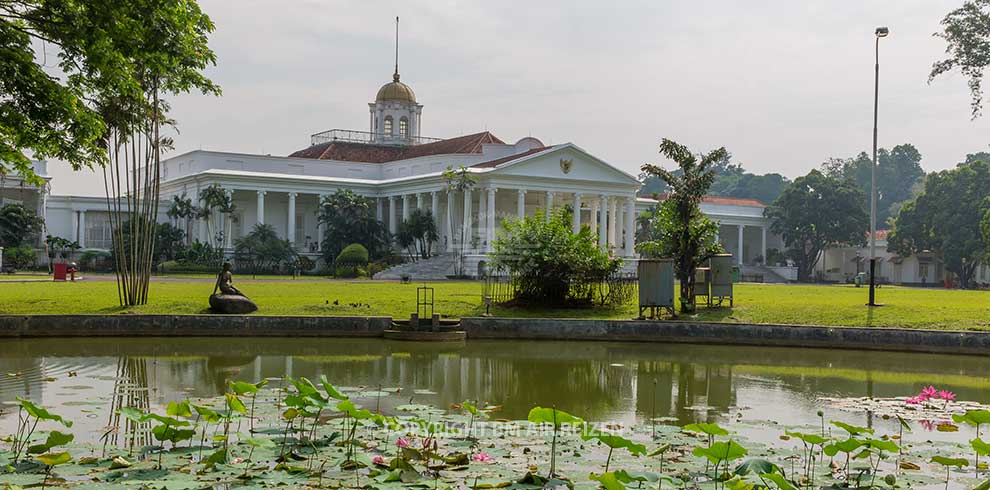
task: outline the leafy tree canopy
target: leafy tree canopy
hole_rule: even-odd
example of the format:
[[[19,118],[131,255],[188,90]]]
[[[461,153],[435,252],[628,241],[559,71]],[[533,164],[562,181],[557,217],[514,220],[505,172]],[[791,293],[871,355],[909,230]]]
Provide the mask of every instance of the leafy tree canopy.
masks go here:
[[[877,227],[883,230],[903,204],[913,198],[920,190],[920,183],[926,174],[921,166],[922,155],[913,145],[905,143],[889,149],[879,148],[877,154]],[[857,157],[846,159],[832,159],[822,164],[822,172],[829,176],[841,180],[852,179],[863,193],[863,199],[867,210],[869,211],[872,173],[872,158],[865,152],[861,152]]]
[[[9,248],[17,247],[23,244],[33,236],[41,231],[44,226],[44,221],[26,208],[21,204],[7,204],[0,208],[0,247]]]
[[[987,220],[990,209],[990,164],[978,160],[968,164],[961,164],[957,168],[928,174],[922,193],[913,201],[906,204],[896,218],[893,231],[888,237],[888,249],[906,257],[923,251],[929,251],[939,254],[944,261],[946,270],[956,274],[963,288],[969,287],[976,267],[990,257],[988,248],[990,237],[984,235],[976,224]]]
[[[826,175],[816,169],[797,179],[786,188],[779,198],[765,210],[765,215],[770,221],[771,232],[781,235],[798,268],[799,280],[809,280],[822,251],[831,245],[842,244],[860,245],[865,243],[869,227],[869,215],[864,204],[863,193],[852,180]]]
[[[432,212],[428,210],[413,209],[410,213],[410,217],[399,224],[395,238],[398,245],[403,248],[409,250],[411,255],[415,255],[425,259],[431,257],[433,245],[439,240],[438,230]]]
[[[660,153],[678,164],[678,170],[669,171],[653,164],[642,165],[643,173],[660,178],[672,190],[663,204],[656,209],[652,221],[652,238],[637,245],[637,249],[645,254],[655,256],[669,256],[675,259],[675,273],[680,283],[681,310],[685,313],[694,312],[695,269],[714,254],[721,251],[715,240],[718,225],[706,217],[700,210],[700,204],[716,178],[716,168],[726,165],[730,157],[724,147],[701,155],[695,155],[686,147],[668,139],[663,139],[660,145]]]
[[[982,81],[985,69],[990,65],[990,0],[967,0],[961,7],[948,13],[941,22],[942,30],[934,34],[946,41],[946,58],[934,63],[930,75],[929,81],[943,74],[957,70],[967,78],[967,84],[971,93],[971,112],[974,119],[982,113]]]
[[[271,225],[263,224],[256,224],[248,235],[235,240],[234,244],[235,250],[235,258],[239,268],[243,267],[256,272],[260,271],[275,272],[283,265],[292,261],[296,258],[297,254],[288,240],[278,238],[276,231]]]
[[[130,108],[125,112],[139,113],[150,104],[147,83],[154,82],[156,90],[167,94],[195,90],[219,95],[219,87],[202,74],[202,70],[215,63],[216,57],[207,44],[207,36],[215,26],[194,0],[137,0],[124,2],[75,0],[0,0],[0,109],[0,172],[18,173],[36,185],[42,181],[32,171],[30,158],[56,158],[67,162],[75,169],[106,163],[107,159],[103,141],[109,124],[122,125],[121,112],[107,111],[107,107]]]
[[[743,168],[742,164],[732,163],[730,154],[726,153],[719,161],[713,163],[711,168],[715,173],[715,180],[708,191],[709,195],[749,199],[754,199],[764,203],[770,203],[779,196],[785,186],[789,183],[789,179],[777,173],[759,174],[748,172]],[[640,179],[643,184],[639,195],[648,196],[670,192],[670,187],[659,177],[645,173],[640,173]],[[680,176],[681,170],[673,170],[673,175]]]
[[[379,257],[387,251],[389,241],[388,232],[381,222],[377,220],[370,199],[361,196],[348,189],[341,189],[323,199],[320,204],[319,219],[324,226],[324,236],[321,237],[323,258],[327,264],[332,263],[344,247],[352,243],[359,243],[367,248],[372,257]]]

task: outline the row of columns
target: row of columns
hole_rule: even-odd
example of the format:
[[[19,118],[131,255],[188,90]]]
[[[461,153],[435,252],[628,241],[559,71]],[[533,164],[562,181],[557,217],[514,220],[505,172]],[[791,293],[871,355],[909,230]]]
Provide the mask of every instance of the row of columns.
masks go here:
[[[735,252],[737,264],[742,266],[744,262],[744,232],[747,225],[740,224],[735,225],[721,225],[724,226],[737,226],[737,243]],[[766,263],[767,243],[767,226],[760,226],[761,236],[760,256],[764,258],[764,263]],[[717,235],[716,237],[716,241],[720,241]]]

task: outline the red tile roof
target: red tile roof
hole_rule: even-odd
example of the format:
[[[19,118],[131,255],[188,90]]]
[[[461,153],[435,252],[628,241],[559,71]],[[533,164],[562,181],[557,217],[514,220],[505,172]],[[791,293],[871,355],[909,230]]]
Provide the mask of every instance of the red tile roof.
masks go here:
[[[290,154],[290,157],[370,163],[382,163],[425,156],[448,154],[474,154],[481,153],[483,144],[504,144],[504,142],[491,133],[486,131],[478,133],[456,137],[425,144],[410,146],[395,146],[335,141],[314,145]]]
[[[504,163],[510,162],[523,157],[544,151],[549,147],[532,148],[524,152],[515,154],[492,160],[472,165],[473,168],[493,168]]]
[[[703,203],[714,204],[743,206],[760,207],[767,207],[764,203],[755,199],[741,198],[708,195],[703,198]],[[657,196],[658,201],[663,201],[667,199],[669,193],[662,193]]]

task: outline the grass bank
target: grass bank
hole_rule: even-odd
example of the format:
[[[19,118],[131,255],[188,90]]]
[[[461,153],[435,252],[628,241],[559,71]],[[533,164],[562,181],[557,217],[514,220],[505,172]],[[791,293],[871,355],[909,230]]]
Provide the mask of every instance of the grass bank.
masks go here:
[[[734,308],[702,309],[696,318],[700,320],[733,322],[983,330],[990,330],[990,292],[884,287],[878,291],[878,299],[887,306],[870,310],[865,307],[867,289],[848,286],[738,284]],[[212,280],[170,278],[153,281],[150,304],[126,310],[118,306],[116,283],[112,281],[85,281],[74,283],[35,282],[31,283],[0,283],[0,314],[115,314],[124,313],[165,314],[194,314],[207,312],[207,298],[212,290]],[[370,281],[337,281],[321,279],[279,280],[281,279],[238,280],[239,287],[258,304],[262,315],[381,315],[405,319],[415,308],[416,284]],[[445,281],[430,284],[435,290],[436,312],[451,317],[479,315],[485,311],[481,298],[481,284],[477,282]],[[615,308],[560,309],[542,307],[514,308],[493,307],[492,312],[496,316],[627,319],[637,315],[635,302]]]

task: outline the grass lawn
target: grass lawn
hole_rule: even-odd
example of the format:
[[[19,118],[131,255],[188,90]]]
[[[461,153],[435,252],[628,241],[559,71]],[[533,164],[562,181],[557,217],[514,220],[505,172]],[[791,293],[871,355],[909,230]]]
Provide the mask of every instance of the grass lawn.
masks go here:
[[[738,284],[734,308],[702,309],[695,319],[732,322],[927,328],[948,329],[990,330],[990,292],[884,287],[878,290],[878,300],[887,306],[870,310],[865,307],[867,289],[848,286]],[[118,307],[116,283],[111,280],[95,280],[72,283],[0,283],[0,314],[94,314],[119,313],[186,314],[205,313],[213,284],[205,278],[170,278],[153,280],[150,304],[128,310]],[[241,277],[237,285],[259,305],[259,315],[381,315],[405,319],[415,309],[416,285],[360,280],[355,281],[260,279],[256,281]],[[478,315],[484,312],[480,282],[444,282],[430,283],[435,288],[436,312],[451,317]],[[497,316],[534,317],[566,317],[628,319],[636,316],[636,305],[632,303],[616,308],[558,309],[536,307],[522,308],[493,307],[492,313]]]

